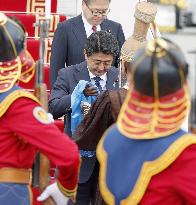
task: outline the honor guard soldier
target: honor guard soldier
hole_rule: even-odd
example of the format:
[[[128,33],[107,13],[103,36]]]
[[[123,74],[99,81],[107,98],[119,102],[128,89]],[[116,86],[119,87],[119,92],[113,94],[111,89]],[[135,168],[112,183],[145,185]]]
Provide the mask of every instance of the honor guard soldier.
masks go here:
[[[130,65],[133,88],[129,90],[124,103],[122,107],[116,123],[109,128],[104,135],[98,145],[97,152],[97,156],[100,163],[100,177],[99,179],[100,189],[105,201],[109,205],[166,205],[195,204],[196,200],[196,174],[195,170],[196,164],[196,136],[181,129],[181,126],[187,115],[190,108],[190,100],[187,85],[188,66],[182,53],[177,46],[169,41],[160,38],[148,42],[145,48],[140,48],[133,56],[133,60]]]
[[[38,199],[40,201],[45,200],[47,197],[52,196],[57,205],[62,205],[66,204],[69,198],[74,199],[76,193],[80,160],[77,145],[65,134],[64,134],[54,125],[53,120],[41,106],[39,101],[30,93],[18,86],[17,82],[21,80],[24,82],[30,80],[34,73],[35,64],[31,56],[25,49],[25,32],[21,25],[6,16],[0,12],[0,204],[4,205],[8,205],[12,204],[17,205],[30,205],[32,202],[30,186],[31,182],[31,171],[35,156],[38,150],[48,157],[58,168],[59,172],[57,181],[48,187]]]

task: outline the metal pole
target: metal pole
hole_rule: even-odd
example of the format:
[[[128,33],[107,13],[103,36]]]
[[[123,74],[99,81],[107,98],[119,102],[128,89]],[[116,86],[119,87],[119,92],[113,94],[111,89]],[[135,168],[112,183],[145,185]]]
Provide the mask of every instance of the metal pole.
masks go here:
[[[191,106],[190,121],[190,131],[193,131],[191,132],[196,133],[196,79],[195,81],[196,77],[196,50],[192,50],[194,51],[188,51],[189,54],[191,54],[195,55],[195,67],[193,75],[194,82],[193,80],[193,86],[191,86],[193,90],[193,95],[191,101]]]

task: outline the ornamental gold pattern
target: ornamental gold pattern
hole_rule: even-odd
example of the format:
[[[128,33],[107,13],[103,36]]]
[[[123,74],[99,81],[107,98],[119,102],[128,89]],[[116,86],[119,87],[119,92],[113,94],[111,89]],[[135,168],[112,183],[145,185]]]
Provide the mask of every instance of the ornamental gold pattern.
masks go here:
[[[42,13],[46,12],[45,11],[45,0],[27,0],[26,8],[26,12]]]
[[[158,99],[152,97],[146,96],[141,95],[138,91],[129,91],[126,98],[119,115],[117,122],[118,127],[121,133],[125,135],[126,137],[136,139],[151,139],[159,137],[163,137],[170,134],[174,133],[176,130],[180,129],[182,123],[186,117],[188,112],[190,108],[190,101],[186,85],[184,87],[171,95],[162,97]]]
[[[0,62],[0,93],[7,91],[13,86],[18,79],[20,75],[22,66],[21,63],[21,61],[19,57],[17,57],[17,58],[11,61],[5,62]]]

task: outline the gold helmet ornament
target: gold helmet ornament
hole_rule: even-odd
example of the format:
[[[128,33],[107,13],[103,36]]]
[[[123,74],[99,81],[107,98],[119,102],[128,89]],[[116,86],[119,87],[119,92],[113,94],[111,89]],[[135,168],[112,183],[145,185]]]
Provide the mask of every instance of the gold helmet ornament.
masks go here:
[[[28,82],[33,76],[34,75],[35,63],[31,55],[26,50],[26,45],[25,47],[26,40],[25,31],[23,27],[17,22],[11,19],[4,14],[0,12],[0,93],[8,91],[15,84],[17,80],[20,80],[24,82]]]
[[[150,139],[162,137],[172,134],[180,128],[188,113],[190,108],[190,101],[187,83],[188,66],[183,54],[177,46],[168,40],[159,38],[148,42],[146,46],[135,52],[133,60],[130,67],[132,75],[133,88],[128,93],[118,118],[117,124],[121,133],[130,138],[139,139]]]

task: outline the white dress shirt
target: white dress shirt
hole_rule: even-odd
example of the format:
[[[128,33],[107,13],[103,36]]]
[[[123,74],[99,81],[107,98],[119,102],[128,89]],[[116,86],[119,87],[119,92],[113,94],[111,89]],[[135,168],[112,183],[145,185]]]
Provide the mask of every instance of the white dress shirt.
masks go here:
[[[100,83],[102,90],[106,90],[107,75],[107,73],[103,74],[105,75],[99,76],[101,78]],[[95,80],[92,78],[96,77],[92,72],[88,70],[89,72],[90,79],[92,84],[95,85]]]
[[[91,26],[85,18],[82,12],[82,18],[84,25],[84,27],[86,32],[87,38],[93,33],[92,26],[92,24]],[[100,25],[97,25],[99,26],[95,26],[97,27],[97,31],[100,31],[101,29]]]

